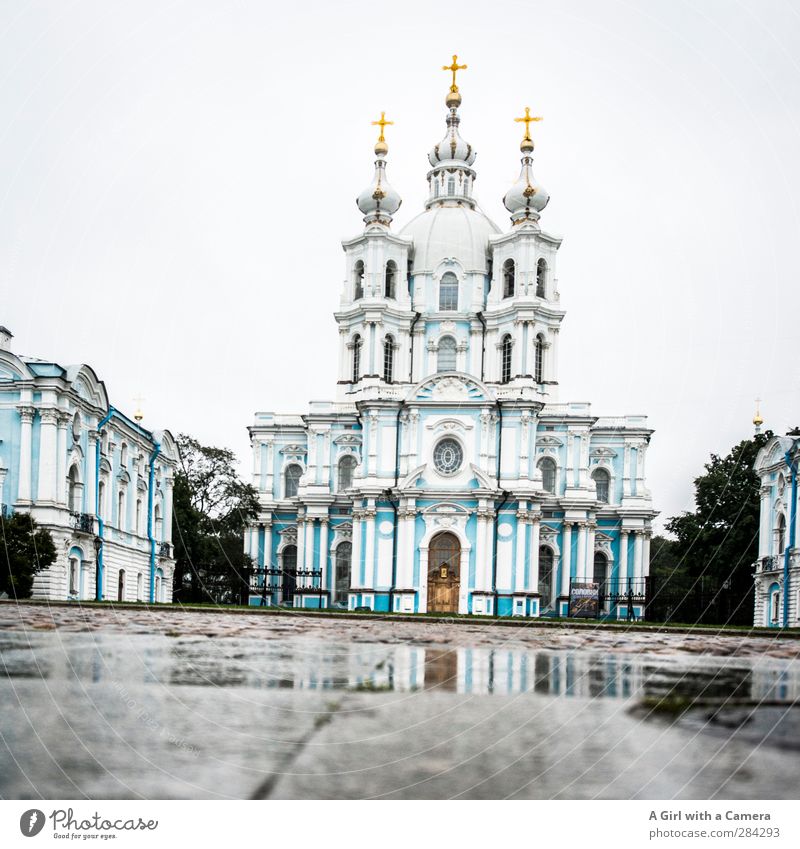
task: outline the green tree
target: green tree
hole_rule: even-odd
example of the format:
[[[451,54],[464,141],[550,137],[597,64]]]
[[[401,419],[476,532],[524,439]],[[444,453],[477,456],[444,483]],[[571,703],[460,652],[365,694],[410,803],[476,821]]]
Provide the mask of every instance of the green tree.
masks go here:
[[[39,527],[34,519],[27,513],[14,513],[11,517],[0,519],[3,546],[5,557],[5,567],[0,575],[0,592],[5,592],[9,597],[21,599],[30,597],[35,575],[48,567],[56,560],[57,553],[50,531]]]
[[[760,481],[753,468],[758,451],[773,435],[770,431],[740,442],[725,456],[712,454],[703,474],[695,479],[695,510],[667,520],[666,528],[676,539],[668,554],[677,560],[674,588],[697,599],[693,621],[714,621],[746,624],[752,621],[752,565],[757,555],[760,505],[759,496]]]
[[[244,528],[258,513],[257,491],[238,477],[234,467],[236,459],[232,451],[203,445],[187,434],[180,434],[177,439],[180,456],[180,468],[175,477],[173,496],[173,538],[176,562],[174,582],[174,599],[181,602],[246,603],[251,562],[243,550]]]

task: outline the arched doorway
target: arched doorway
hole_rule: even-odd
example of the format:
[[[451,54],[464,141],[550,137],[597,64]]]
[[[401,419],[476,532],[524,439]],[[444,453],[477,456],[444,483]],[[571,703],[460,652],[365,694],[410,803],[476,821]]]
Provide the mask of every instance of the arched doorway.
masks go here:
[[[283,549],[281,561],[282,575],[282,601],[286,604],[293,604],[293,600],[296,587],[297,577],[297,548],[293,544]]]
[[[460,578],[460,562],[461,548],[459,540],[453,533],[444,532],[435,536],[430,544],[428,562],[428,584],[427,607],[428,612],[449,613],[458,613]]]
[[[608,593],[607,581],[608,575],[608,560],[606,556],[603,552],[595,552],[593,566],[593,582],[598,584],[598,605],[600,610],[604,609],[605,603]]]
[[[125,600],[125,581],[126,577],[124,569],[120,569],[118,575],[118,601],[121,602]]]
[[[546,611],[552,604],[552,597],[553,579],[554,557],[553,550],[548,546],[541,546],[539,550],[539,577],[538,590],[540,594],[540,612]]]
[[[334,596],[333,603],[337,606],[347,606],[351,582],[351,568],[352,546],[350,542],[342,542],[337,546],[335,554],[335,573]]]

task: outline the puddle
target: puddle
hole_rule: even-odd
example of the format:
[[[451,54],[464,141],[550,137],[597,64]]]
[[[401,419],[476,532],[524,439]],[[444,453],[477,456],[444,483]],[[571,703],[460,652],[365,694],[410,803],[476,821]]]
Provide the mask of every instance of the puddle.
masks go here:
[[[584,648],[527,650],[485,647],[453,647],[376,643],[338,643],[297,636],[266,641],[237,638],[178,638],[148,635],[91,635],[63,632],[49,637],[38,633],[35,645],[24,636],[5,639],[0,654],[0,678],[34,678],[72,680],[80,683],[124,680],[128,684],[300,690],[349,690],[383,692],[437,691],[471,695],[517,695],[529,693],[567,698],[604,698],[618,699],[677,696],[688,698],[791,701],[800,697],[800,661],[783,659],[707,657],[692,654],[658,655],[616,654]]]

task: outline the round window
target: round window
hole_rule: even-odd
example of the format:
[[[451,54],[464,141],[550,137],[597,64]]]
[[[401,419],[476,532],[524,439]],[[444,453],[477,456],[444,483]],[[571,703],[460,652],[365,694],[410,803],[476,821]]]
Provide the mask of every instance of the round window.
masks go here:
[[[463,452],[459,442],[451,438],[445,438],[438,443],[435,448],[433,457],[435,467],[440,474],[453,474],[459,470],[463,461]]]

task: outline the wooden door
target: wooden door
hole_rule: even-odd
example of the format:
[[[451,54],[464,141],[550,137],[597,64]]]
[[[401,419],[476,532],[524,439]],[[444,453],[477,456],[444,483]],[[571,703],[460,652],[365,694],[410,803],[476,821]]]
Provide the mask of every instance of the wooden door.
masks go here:
[[[427,608],[428,612],[447,613],[458,613],[460,578],[460,543],[457,537],[449,532],[439,533],[433,540],[429,549],[428,568],[428,599]]]

